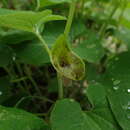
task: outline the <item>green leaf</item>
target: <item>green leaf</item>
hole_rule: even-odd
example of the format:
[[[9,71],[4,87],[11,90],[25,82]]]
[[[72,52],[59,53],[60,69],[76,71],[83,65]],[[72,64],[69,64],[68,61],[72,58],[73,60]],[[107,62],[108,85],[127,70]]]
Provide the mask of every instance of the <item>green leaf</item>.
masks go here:
[[[0,67],[4,67],[11,63],[13,59],[13,50],[8,46],[4,44],[0,43]]]
[[[48,127],[47,126],[45,122],[41,119],[37,117],[32,114],[29,113],[22,110],[17,109],[13,108],[8,108],[1,106],[0,107],[0,129],[3,130],[45,130],[43,129]]]
[[[86,28],[83,22],[84,21],[82,21],[78,19],[77,19],[75,20],[74,20],[71,28],[70,35],[71,39],[73,40],[80,35],[86,31]]]
[[[89,84],[92,83],[98,82],[100,80],[101,76],[101,74],[99,68],[96,66],[94,65],[96,64],[88,63],[85,65],[87,66],[87,70],[86,73],[85,78]]]
[[[1,21],[0,25],[3,26],[13,28],[22,30],[32,32],[36,31],[34,30],[37,23],[44,17],[46,17],[46,16],[51,14],[52,12],[50,10],[46,10],[38,13],[37,13],[30,11],[12,11],[14,12],[10,14],[0,15],[0,21]]]
[[[33,40],[35,38],[35,34],[34,36],[33,34],[28,32],[22,31],[16,30],[18,31],[14,30],[12,30],[7,32],[0,38],[0,42],[4,44],[18,44],[25,41]]]
[[[92,117],[91,118],[92,114],[88,113],[85,114],[81,109],[80,105],[78,103],[71,99],[62,99],[64,100],[57,101],[51,114],[51,120],[52,130],[73,130],[71,129],[78,130],[116,130],[114,126],[109,122],[100,117],[96,116],[97,117]]]
[[[100,129],[101,130],[118,130],[120,129],[116,129],[114,125],[108,121],[97,115],[91,112],[86,114],[90,115],[88,116],[90,117],[94,120],[92,121],[96,121],[94,122],[97,123],[99,125]]]
[[[35,33],[37,28],[42,26],[39,26],[43,23],[50,21],[57,20],[65,20],[65,18],[61,16],[57,15],[52,15],[52,12],[49,10],[44,10],[46,11],[39,12],[35,13],[37,12],[27,11],[13,11],[13,13],[2,15],[0,15],[0,26],[4,26],[6,27],[13,28],[21,30],[30,32],[34,32]]]
[[[102,130],[98,124],[89,116],[87,114],[85,115],[84,113],[84,123],[83,127],[78,130]]]
[[[104,107],[96,108],[96,107],[92,110],[93,114],[97,115],[98,116],[111,123],[116,127],[118,128],[118,125],[115,119],[111,110],[109,106],[108,107]]]
[[[123,43],[127,45],[128,49],[130,49],[130,36],[129,38],[130,33],[130,29],[128,29],[124,27],[120,27],[119,29],[115,31],[115,36]]]
[[[79,104],[76,102],[72,100],[66,99],[62,99],[64,100],[57,101],[51,114],[51,118],[52,130],[72,130],[72,129],[76,130],[80,130],[82,127],[84,119],[82,111]]]
[[[118,92],[120,93],[115,93],[111,91],[112,92],[107,93],[109,94],[108,98],[113,112],[117,120],[121,127],[125,130],[129,130],[130,128],[130,123],[129,125],[130,119],[130,107],[129,109],[130,105],[130,101],[129,103],[130,96],[129,94]]]
[[[83,78],[85,71],[85,67],[84,63],[80,58],[80,57],[73,53],[69,47],[68,46],[68,42],[65,36],[64,35],[60,35],[53,47],[51,53],[52,53],[52,57],[51,60],[53,65],[57,71],[58,72],[62,75],[70,79],[75,80],[81,80]]]
[[[57,101],[57,102],[52,112],[51,117],[52,130],[73,130],[71,129],[78,130],[101,130],[97,124],[88,116],[83,113],[81,109],[79,104],[73,100],[69,99],[64,99],[60,101]]]
[[[38,4],[40,5],[38,5],[41,9],[43,7],[50,6],[58,4],[67,3],[71,3],[72,0],[38,0]]]
[[[98,63],[103,56],[104,54],[104,50],[101,44],[101,39],[99,39],[99,37],[94,33],[90,31],[88,31],[87,34],[86,39],[88,40],[85,40],[81,43],[79,44],[74,48],[73,49],[76,54],[77,54],[83,59],[93,63]]]
[[[47,23],[44,28],[44,33],[43,31],[44,38],[49,47],[52,47],[54,42],[59,36],[61,34],[64,32],[65,24],[65,22],[63,21],[58,21],[51,23]],[[69,36],[69,40],[70,38],[72,42],[76,37],[77,37],[82,34],[85,30],[85,26],[81,20],[77,20],[72,24],[71,31]],[[58,29],[57,27],[58,25]]]
[[[124,26],[130,29],[130,14],[129,16],[130,8],[130,2],[129,1],[125,1],[124,3],[126,6],[124,11],[123,16],[121,19],[120,23]],[[127,2],[127,3],[126,4],[126,2]],[[122,5],[123,5],[123,4],[122,3]]]
[[[93,106],[93,109],[91,111],[91,115],[95,115],[93,116],[96,117],[96,120],[100,120],[100,119],[107,123],[106,125],[107,127],[107,124],[111,124],[111,126],[114,125],[112,126],[118,127],[113,115],[108,104],[107,98],[107,94],[105,89],[104,86],[100,85],[102,84],[96,83],[90,83],[87,89],[87,96],[89,100]]]
[[[127,28],[130,29],[130,21],[127,19],[123,17],[121,20],[120,24],[121,22],[121,26],[122,25]]]
[[[66,20],[66,18],[62,16],[56,15],[49,15],[44,18],[42,19],[41,20],[40,22],[42,23],[43,21],[45,23],[46,22],[58,20]]]
[[[65,26],[65,22],[63,21],[55,21],[57,22],[49,23],[48,23],[45,25],[44,32],[43,31],[44,38],[49,47],[52,47],[53,44],[56,40],[60,34],[62,34],[64,31]],[[80,20],[75,20],[72,25],[71,30],[69,37],[70,40],[71,38],[71,41],[75,40],[75,38],[82,34],[85,30],[86,29],[84,23]],[[58,29],[57,27],[58,25]]]
[[[54,43],[55,40],[56,42],[56,40],[59,36],[61,34],[64,32],[65,24],[65,22],[63,21],[55,21],[52,23],[48,23],[45,25],[44,32],[43,31],[44,38],[49,47],[52,47]],[[57,27],[58,25],[58,29]]]
[[[107,107],[108,106],[106,97],[106,93],[104,88],[101,84],[97,83],[93,84],[89,84],[89,85],[87,89],[87,96],[89,100],[90,102],[91,100],[91,105],[92,103],[94,107],[98,108],[103,107]]]
[[[128,60],[130,57],[130,52],[128,52],[126,53],[120,54],[120,55],[113,58],[109,64],[107,71],[105,75],[103,83],[106,88],[108,92],[107,96],[110,103],[111,108],[117,120],[121,127],[125,130],[129,130],[130,128],[130,99],[130,92],[129,94],[130,86],[130,68],[129,70],[130,64],[130,60]]]
[[[35,42],[33,43],[27,43],[29,44],[25,43],[19,44],[15,47],[16,56],[19,58],[20,62],[28,64],[30,64],[38,66],[44,65],[46,63],[50,63],[50,60],[48,54],[44,48],[42,44],[43,43]]]

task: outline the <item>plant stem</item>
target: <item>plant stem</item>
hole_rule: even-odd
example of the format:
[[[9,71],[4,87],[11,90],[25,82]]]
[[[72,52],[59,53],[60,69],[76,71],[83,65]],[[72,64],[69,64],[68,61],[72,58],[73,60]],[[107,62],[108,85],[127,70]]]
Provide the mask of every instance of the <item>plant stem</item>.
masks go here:
[[[68,37],[71,27],[74,15],[75,11],[76,2],[73,1],[71,4],[69,12],[69,14],[67,22],[64,33],[66,37]],[[58,86],[58,91],[59,99],[62,99],[64,96],[64,91],[62,81],[62,76],[57,72]]]
[[[26,77],[23,77],[16,79],[11,80],[12,83],[15,83],[23,81],[28,79],[27,75]]]
[[[29,67],[26,65],[25,66],[26,73],[31,82],[35,88],[35,89],[40,96],[42,96],[41,91],[39,89],[37,84],[31,75],[31,71]]]
[[[73,19],[75,11],[76,2],[73,1],[71,4],[69,12],[69,15],[67,23],[65,29],[64,33],[66,37],[68,36],[70,31]]]
[[[85,0],[82,0],[81,3],[81,14],[83,14],[84,8]]]
[[[62,99],[63,97],[63,88],[62,81],[62,77],[58,72],[57,75],[58,83],[59,89],[59,93],[58,91],[59,95],[59,99]],[[44,46],[50,57],[51,59],[51,52],[46,43],[42,37],[39,33],[38,31],[36,34],[36,35],[42,43]]]
[[[36,0],[37,5],[35,11],[38,11],[40,7],[40,1],[38,0]]]
[[[10,77],[12,80],[13,78],[13,76],[9,69],[7,67],[3,67],[4,69]]]
[[[40,34],[38,30],[36,33],[35,33],[38,38],[44,46],[50,57],[51,57],[51,53],[49,47],[48,48],[47,44],[43,38]]]
[[[6,71],[10,78],[10,82],[15,83],[12,81],[16,81],[16,79],[14,79],[15,71],[12,75],[12,72],[6,67],[4,67],[5,71]],[[23,87],[21,87],[21,90],[25,92],[26,92],[25,88]],[[22,86],[19,80],[18,83],[17,81],[18,86]]]
[[[16,63],[16,66],[19,73],[21,77],[24,77],[24,75],[20,65],[17,61]],[[23,80],[23,83],[26,88],[27,86],[27,84],[25,80]]]
[[[120,22],[124,14],[127,4],[127,0],[125,0],[124,3],[123,8],[122,6],[122,10],[120,14],[118,20],[120,25]]]
[[[16,64],[16,66],[18,71],[21,77],[22,75],[23,77],[23,73],[20,65],[17,61]]]
[[[18,107],[23,101],[29,98],[32,98],[30,99],[34,98],[42,100],[47,102],[54,103],[53,101],[44,97],[34,96],[26,96],[28,97],[23,97],[18,101],[14,107]]]
[[[62,76],[58,73],[57,72],[58,85],[58,93],[59,99],[62,99],[64,97],[64,93],[62,81]]]

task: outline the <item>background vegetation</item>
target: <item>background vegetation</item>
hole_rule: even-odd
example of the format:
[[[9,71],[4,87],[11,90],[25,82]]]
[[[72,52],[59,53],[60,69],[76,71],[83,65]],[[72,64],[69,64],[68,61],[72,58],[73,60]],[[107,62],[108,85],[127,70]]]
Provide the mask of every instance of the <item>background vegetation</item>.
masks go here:
[[[1,0],[0,3],[0,130],[83,130],[130,130],[130,0],[45,0]]]

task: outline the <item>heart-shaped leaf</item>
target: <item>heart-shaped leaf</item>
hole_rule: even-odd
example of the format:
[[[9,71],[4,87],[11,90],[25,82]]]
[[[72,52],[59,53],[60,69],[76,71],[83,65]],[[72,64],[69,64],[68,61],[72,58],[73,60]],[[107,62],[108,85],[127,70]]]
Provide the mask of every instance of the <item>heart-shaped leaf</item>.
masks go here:
[[[31,43],[25,44],[27,43],[17,44],[19,45],[15,46],[15,50],[14,48],[16,54],[22,64],[23,63],[30,64],[38,66],[45,65],[43,64],[48,63],[50,62],[48,54],[45,49],[44,49],[42,44],[40,43],[35,42]]]
[[[50,10],[46,10],[39,12],[35,13],[37,12],[29,11],[14,11],[10,10],[11,13],[4,14],[0,15],[0,26],[4,26],[6,27],[13,28],[25,31],[32,32],[36,32],[37,27],[38,27],[43,23],[50,21],[57,20],[63,20],[66,18],[58,15],[52,15],[52,12]],[[9,13],[9,10],[8,11]]]
[[[114,114],[117,121],[122,128],[122,129],[127,130],[129,130],[130,128],[130,91],[130,60],[127,59],[130,59],[130,51],[123,53],[116,57],[112,58],[109,64],[103,80],[103,84],[105,87],[107,91],[107,96],[112,110]]]
[[[86,60],[91,63],[99,63],[101,59],[104,55],[104,48],[103,48],[101,43],[102,41],[97,34],[89,30],[87,30],[85,35],[86,39],[86,40],[83,41],[75,47],[74,46],[73,51],[79,55],[82,59]]]
[[[114,124],[112,125],[118,128],[118,126],[116,122],[109,106],[107,98],[107,94],[105,90],[104,85],[103,87],[100,83],[96,82],[97,83],[90,83],[87,89],[87,96],[93,107],[91,111],[91,113],[89,112],[91,117],[91,115],[93,115],[92,118],[100,118],[96,120],[99,121],[101,117],[105,122],[107,121],[112,124]]]
[[[25,111],[13,108],[8,108],[1,106],[0,107],[0,130],[46,130],[48,126],[47,125],[43,120],[30,113],[26,112]]]
[[[53,110],[52,111],[51,116],[51,120],[52,130],[118,130],[120,129],[116,129],[114,125],[110,122],[97,115],[92,112],[88,112],[85,114],[82,110],[79,104],[73,100],[71,99],[64,99],[57,101]]]
[[[57,71],[58,72],[62,75],[70,79],[75,80],[81,80],[83,78],[85,71],[85,65],[83,61],[82,62],[81,58],[71,51],[71,50],[68,45],[68,42],[65,36],[66,35],[60,35],[53,47],[51,52],[52,54],[51,60],[54,67]]]

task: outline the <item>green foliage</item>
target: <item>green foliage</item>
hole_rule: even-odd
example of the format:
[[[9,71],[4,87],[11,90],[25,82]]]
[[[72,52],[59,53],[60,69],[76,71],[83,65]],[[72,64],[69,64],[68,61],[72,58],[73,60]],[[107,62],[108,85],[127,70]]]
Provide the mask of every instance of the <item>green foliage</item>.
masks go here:
[[[92,105],[93,103],[93,107],[98,107],[96,108],[100,107],[98,108],[103,107],[104,107],[108,105],[107,102],[105,89],[104,88],[101,84],[97,83],[95,84],[90,84],[87,90],[87,94],[88,98],[91,102]],[[97,95],[97,92],[99,90],[101,91],[99,91]]]
[[[130,63],[128,59],[127,61],[126,58],[130,59],[128,58],[130,57],[130,53],[128,52],[123,54],[122,54],[113,58],[110,63],[108,67],[108,69],[105,75],[105,80],[103,82],[104,86],[108,87],[107,88],[108,94],[107,93],[108,99],[110,103],[111,108],[118,122],[121,126],[122,128],[126,130],[130,129],[129,118],[130,115],[129,104],[130,106],[129,101],[130,97],[129,92],[129,77],[130,77],[129,73],[129,69]],[[107,76],[107,80],[106,78]]]
[[[67,3],[69,3],[73,0],[59,0],[61,1],[57,0],[38,0],[38,5],[39,3],[40,8],[43,7],[50,6],[58,4]]]
[[[63,99],[65,100],[57,101],[57,102],[54,107],[53,112],[52,110],[51,116],[52,130],[61,130],[59,129],[65,130],[65,129],[69,130],[74,129],[79,130],[83,128],[84,116],[79,105],[79,104],[74,101],[70,99]]]
[[[8,108],[1,106],[0,107],[0,116],[1,114],[0,119],[1,117],[0,122],[0,129],[11,130],[28,130],[28,129],[32,130],[36,129],[39,130],[43,129],[47,127],[46,123],[43,122],[43,120],[37,117],[36,117],[33,115],[22,110],[17,109],[13,108],[12,110],[12,108]]]
[[[38,13],[30,11],[10,11],[13,13],[9,13],[0,15],[0,22],[1,20],[0,26],[3,26],[17,29],[30,32],[34,32],[34,34],[37,30],[37,28],[41,27],[41,24],[47,22],[55,20],[64,20],[65,18],[61,16],[53,15],[52,16],[52,12],[49,10],[44,10],[46,11],[38,12]]]
[[[87,112],[86,114],[82,111],[79,104],[72,99],[62,99],[64,100],[57,101],[51,114],[51,118],[52,130],[61,130],[59,129],[67,130],[65,129],[69,130],[73,129],[80,130],[84,129],[95,130],[95,129],[100,130],[104,130],[104,129],[108,130],[113,129],[111,130],[116,130],[116,129],[112,123],[111,123],[97,115],[91,112]]]
[[[21,0],[2,0],[0,3],[0,130],[130,130],[130,48],[130,4],[129,0]]]
[[[31,43],[25,44],[27,43],[17,45],[15,48],[15,52],[17,56],[22,63],[35,65],[38,66],[45,65],[43,64],[48,63],[50,62],[49,57],[45,49],[44,49],[42,44],[41,43],[33,42],[35,43]]]
[[[29,40],[33,40],[35,38],[33,34],[31,33],[30,33],[23,31],[13,30],[15,31],[11,30],[7,32],[0,38],[0,42],[4,44],[18,44],[25,41]]]
[[[10,84],[11,86],[9,79],[9,77],[1,77],[0,80],[0,103],[2,103],[6,100],[11,96],[10,89]]]
[[[93,110],[90,112],[88,112],[89,115],[98,122],[99,122],[99,124],[103,121],[105,125],[102,127],[106,127],[108,124],[111,128],[113,123],[113,126],[116,126],[116,120],[115,122],[114,117],[109,106],[107,98],[107,94],[104,88],[101,84],[97,83],[91,83],[87,89],[87,96],[92,105]],[[109,127],[108,128],[104,128],[104,129],[108,129]],[[98,90],[98,94],[97,92]]]
[[[4,44],[1,43],[0,46],[0,60],[1,58],[0,63],[0,67],[3,67],[8,65],[8,64],[12,62],[13,57],[13,53],[12,49],[8,46]]]
[[[102,41],[101,41],[97,35],[90,31],[87,31],[89,32],[85,32],[87,33],[86,40],[85,40],[79,44],[79,45],[74,48],[75,53],[76,53],[83,59],[90,62],[94,63],[98,63],[100,61],[104,54],[104,49],[101,44]]]

